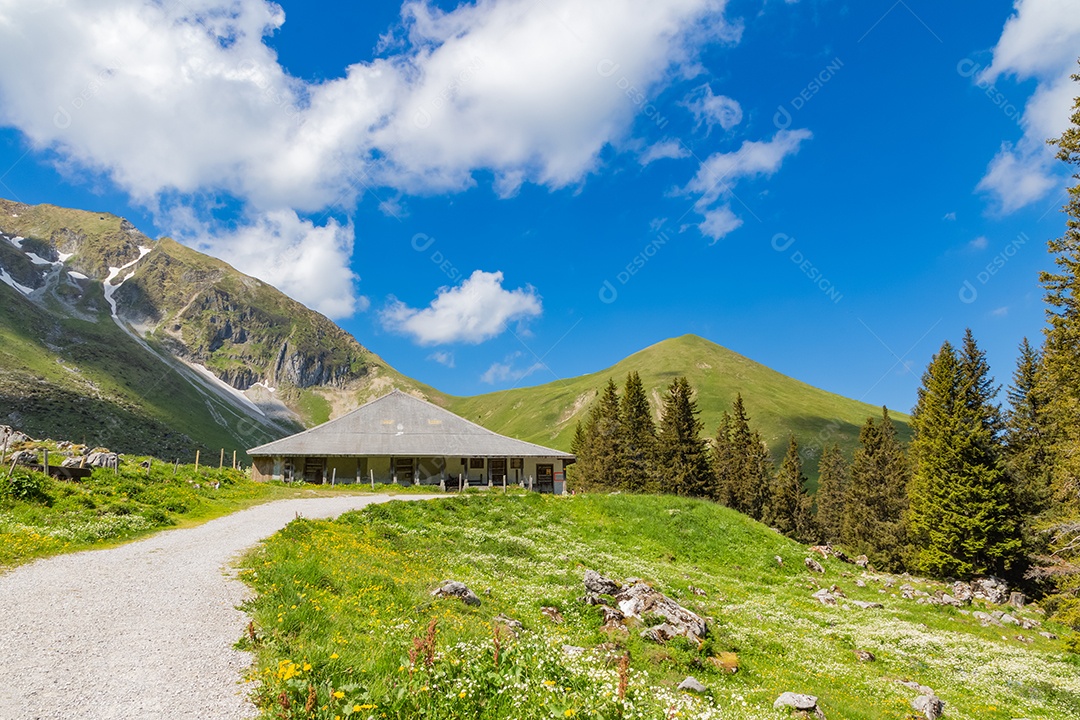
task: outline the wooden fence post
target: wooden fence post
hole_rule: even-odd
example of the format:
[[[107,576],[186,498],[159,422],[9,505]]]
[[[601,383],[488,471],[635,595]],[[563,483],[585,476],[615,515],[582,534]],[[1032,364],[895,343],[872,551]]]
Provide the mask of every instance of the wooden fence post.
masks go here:
[[[234,448],[232,462],[232,466],[233,470],[237,470],[237,452]]]
[[[44,473],[49,476],[49,452],[47,448],[44,451]]]
[[[375,486],[373,473],[373,469],[369,468],[370,479],[371,483],[371,489],[374,490]]]
[[[219,462],[219,470],[223,469],[224,455],[224,448],[221,449],[221,450]]]
[[[201,450],[197,449],[196,453],[195,466],[195,470],[197,474],[199,467],[200,456]]]

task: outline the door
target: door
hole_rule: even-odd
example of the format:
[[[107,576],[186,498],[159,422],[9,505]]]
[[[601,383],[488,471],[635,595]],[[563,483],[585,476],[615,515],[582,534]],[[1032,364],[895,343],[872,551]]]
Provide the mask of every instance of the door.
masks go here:
[[[507,461],[503,458],[497,458],[489,460],[489,471],[492,485],[496,486],[500,486],[506,481]]]
[[[537,464],[537,489],[539,492],[554,493],[554,464]]]
[[[306,482],[320,484],[324,481],[325,475],[325,458],[310,458],[305,458],[303,478]]]
[[[399,484],[412,484],[414,480],[414,467],[412,458],[395,458],[394,463],[394,474]]]

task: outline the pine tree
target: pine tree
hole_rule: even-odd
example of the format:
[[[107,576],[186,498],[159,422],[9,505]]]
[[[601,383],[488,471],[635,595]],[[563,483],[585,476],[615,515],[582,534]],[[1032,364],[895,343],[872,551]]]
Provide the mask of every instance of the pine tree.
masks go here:
[[[907,509],[908,464],[887,409],[883,407],[882,418],[878,425],[869,417],[860,432],[860,447],[855,451],[844,501],[845,512],[841,528],[841,542],[854,552],[864,554],[880,569],[896,571],[903,567],[903,558],[907,551],[907,540],[902,518]]]
[[[841,538],[843,520],[845,513],[845,495],[847,488],[849,470],[838,445],[825,447],[819,460],[819,474],[818,487],[815,497],[817,507],[816,520],[822,539],[826,542],[839,542]]]
[[[1039,559],[1038,577],[1052,579],[1058,590],[1073,595],[1080,594],[1080,422],[1076,422],[1080,414],[1080,182],[1068,188],[1068,200],[1063,209],[1066,215],[1066,229],[1063,236],[1048,242],[1049,251],[1055,256],[1056,272],[1042,272],[1039,277],[1045,289],[1048,323],[1042,357],[1042,366],[1037,385],[1038,395],[1045,399],[1044,414],[1052,463],[1051,487],[1053,502],[1045,520],[1050,553]],[[1057,148],[1057,158],[1080,169],[1080,95],[1074,99],[1069,125],[1060,137],[1049,142]],[[1080,74],[1073,74],[1072,79],[1080,83]],[[1080,181],[1080,172],[1074,172],[1073,178]]]
[[[1005,441],[1006,467],[1013,484],[1016,506],[1028,535],[1029,544],[1035,540],[1030,530],[1034,519],[1050,506],[1051,469],[1051,451],[1045,415],[1045,400],[1038,385],[1042,358],[1025,337],[1020,346],[1020,353],[1012,383],[1007,393],[1010,410],[1007,416]]]
[[[735,399],[731,415],[725,414],[718,429],[716,443],[713,452],[713,467],[716,478],[715,497],[724,504],[757,520],[762,519],[772,477],[772,460],[759,433],[752,428],[740,393]]]
[[[620,425],[621,433],[620,443],[621,457],[618,464],[618,485],[623,489],[634,492],[642,492],[646,490],[649,480],[654,474],[654,464],[656,449],[656,430],[645,390],[637,371],[628,374],[620,406],[621,421]]]
[[[609,379],[607,384],[593,405],[582,429],[580,439],[575,436],[577,462],[572,465],[575,483],[586,489],[615,489],[619,474],[618,463],[620,456],[621,422],[617,389],[613,381]]]
[[[1076,419],[1080,414],[1080,182],[1068,189],[1068,201],[1064,208],[1067,218],[1064,236],[1047,242],[1058,271],[1040,273],[1040,280],[1044,286],[1049,324],[1043,354],[1043,371],[1039,384],[1046,401],[1046,417],[1051,434],[1054,468],[1053,484],[1056,498],[1062,505],[1062,512],[1068,514],[1080,513],[1080,424]],[[1074,101],[1070,125],[1060,137],[1049,142],[1057,148],[1057,158],[1080,168],[1080,95]],[[1080,83],[1080,73],[1071,77]],[[1072,176],[1080,181],[1080,171]]]
[[[946,340],[924,374],[918,402],[912,416],[914,469],[909,491],[908,529],[915,546],[911,561],[915,570],[942,577],[952,576],[969,577],[990,572],[1000,573],[1012,566],[1020,551],[1019,534],[1010,486],[1003,469],[998,431],[1001,426],[1000,410],[992,403],[997,391],[984,358],[968,330],[960,357]]]
[[[764,523],[791,538],[807,543],[815,539],[816,531],[811,510],[812,500],[807,493],[805,487],[806,479],[802,471],[802,463],[796,438],[792,435],[789,440],[789,446],[781,467],[772,484],[763,518]]]
[[[664,405],[657,437],[657,457],[656,470],[662,491],[684,496],[697,497],[706,497],[711,494],[714,482],[709,464],[706,444],[700,435],[703,426],[698,417],[699,413],[692,389],[685,378],[681,377],[672,382],[664,399]]]

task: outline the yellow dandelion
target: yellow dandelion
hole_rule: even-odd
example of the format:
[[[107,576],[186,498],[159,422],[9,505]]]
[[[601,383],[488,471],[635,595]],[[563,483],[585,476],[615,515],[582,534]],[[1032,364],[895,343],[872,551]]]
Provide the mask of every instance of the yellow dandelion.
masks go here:
[[[330,659],[334,660],[339,658],[339,655],[336,653],[332,653],[330,657]]]
[[[339,699],[343,698],[345,694],[344,693],[344,692],[339,690],[333,692],[333,697]]]
[[[459,694],[459,698],[463,698],[466,697],[467,693],[465,690],[462,690]]]

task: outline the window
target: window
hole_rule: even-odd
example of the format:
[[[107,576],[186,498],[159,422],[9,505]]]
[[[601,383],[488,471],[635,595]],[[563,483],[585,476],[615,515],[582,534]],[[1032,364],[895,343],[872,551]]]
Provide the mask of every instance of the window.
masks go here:
[[[471,458],[469,461],[469,469],[484,469],[485,465],[484,458]]]
[[[510,469],[523,469],[524,465],[524,458],[510,458]]]

